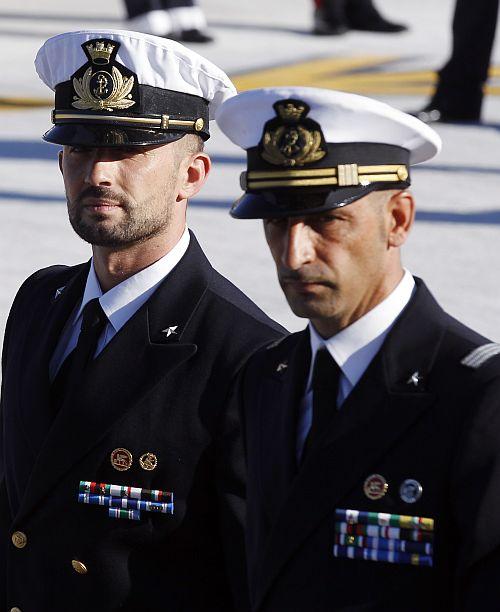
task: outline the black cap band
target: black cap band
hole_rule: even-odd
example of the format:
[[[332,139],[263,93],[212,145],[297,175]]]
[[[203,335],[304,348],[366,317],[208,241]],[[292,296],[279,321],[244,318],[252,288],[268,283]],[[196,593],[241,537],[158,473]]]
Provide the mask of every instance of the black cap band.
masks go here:
[[[248,170],[242,177],[242,188],[248,192],[275,189],[309,187],[320,187],[327,188],[365,186],[372,183],[394,183],[398,186],[404,187],[410,185],[409,168],[409,151],[397,146],[378,143],[324,143],[325,155],[318,161],[305,167],[277,168],[265,160],[259,147],[250,148],[247,152],[247,162]]]
[[[107,129],[111,126],[119,126],[130,128],[176,132],[197,134],[205,140],[209,138],[209,105],[206,100],[194,95],[142,85],[137,85],[137,92],[134,96],[137,102],[132,109],[103,110],[91,109],[78,109],[71,105],[74,100],[74,90],[72,82],[68,81],[57,85],[56,90],[55,103],[56,107],[52,114],[52,120],[55,125],[68,124],[93,124]]]
[[[410,151],[401,147],[379,143],[326,143],[322,145],[325,155],[317,161],[305,167],[278,168],[264,160],[259,146],[247,150],[248,171],[242,174],[242,189],[247,193],[232,206],[231,215],[237,218],[263,218],[293,216],[317,213],[349,204],[376,190],[404,189],[410,185],[409,165]]]

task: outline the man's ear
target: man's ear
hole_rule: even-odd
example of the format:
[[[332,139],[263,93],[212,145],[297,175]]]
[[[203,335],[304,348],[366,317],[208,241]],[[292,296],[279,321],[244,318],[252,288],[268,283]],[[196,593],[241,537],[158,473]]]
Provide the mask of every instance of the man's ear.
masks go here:
[[[177,201],[185,200],[193,197],[200,191],[206,181],[211,168],[211,161],[209,156],[203,152],[199,152],[194,154],[187,160],[187,164],[184,168],[182,179],[178,192]]]
[[[415,218],[415,204],[413,196],[410,192],[405,190],[397,192],[391,197],[387,204],[389,217],[389,222],[388,247],[401,247],[405,242],[413,225]]]
[[[61,174],[63,174],[63,168],[62,164],[63,158],[63,150],[60,150],[58,153],[58,163]]]

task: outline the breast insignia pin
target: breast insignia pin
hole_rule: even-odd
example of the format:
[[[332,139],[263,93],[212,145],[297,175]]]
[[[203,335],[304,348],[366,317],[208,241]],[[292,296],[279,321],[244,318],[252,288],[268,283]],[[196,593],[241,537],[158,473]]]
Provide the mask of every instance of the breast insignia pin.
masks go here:
[[[123,448],[117,448],[112,451],[110,457],[111,464],[113,468],[119,471],[125,471],[129,469],[132,465],[133,461],[133,457],[131,453],[127,449]]]
[[[421,498],[423,491],[422,485],[418,481],[414,479],[405,479],[401,485],[399,491],[401,499],[406,503],[411,504],[415,503]]]
[[[366,497],[367,497],[371,500],[378,500],[384,497],[388,490],[389,486],[386,480],[382,475],[378,474],[373,474],[366,478],[363,486],[363,490]]]
[[[142,454],[139,460],[140,465],[143,469],[147,471],[151,471],[156,468],[158,463],[157,456],[150,452]]]

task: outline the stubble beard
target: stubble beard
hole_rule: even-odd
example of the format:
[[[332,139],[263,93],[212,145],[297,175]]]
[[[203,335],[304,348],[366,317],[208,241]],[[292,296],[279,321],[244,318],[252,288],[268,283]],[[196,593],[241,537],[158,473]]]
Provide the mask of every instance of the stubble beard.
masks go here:
[[[287,301],[292,311],[296,316],[309,319],[326,318],[331,318],[336,316],[339,305],[339,297],[338,292],[326,287],[322,290],[320,295],[311,295],[307,296],[297,293],[292,289],[283,284],[281,286]]]
[[[335,315],[339,305],[339,299],[341,295],[338,285],[318,272],[310,271],[306,273],[295,271],[290,271],[282,272],[278,269],[278,278],[281,288],[292,311],[298,317],[311,319],[316,318],[329,318]],[[322,286],[318,287],[311,293],[298,291],[288,281],[302,281],[315,282]]]
[[[154,206],[159,195],[154,195],[138,204],[131,201],[123,196],[119,196],[108,189],[97,187],[87,189],[73,202],[67,198],[69,221],[76,234],[86,242],[96,246],[115,248],[124,248],[133,244],[140,244],[159,234],[170,225],[172,215],[171,206]],[[107,198],[120,204],[122,214],[120,220],[111,220],[107,214],[94,213],[90,219],[84,219],[83,199],[89,196]]]

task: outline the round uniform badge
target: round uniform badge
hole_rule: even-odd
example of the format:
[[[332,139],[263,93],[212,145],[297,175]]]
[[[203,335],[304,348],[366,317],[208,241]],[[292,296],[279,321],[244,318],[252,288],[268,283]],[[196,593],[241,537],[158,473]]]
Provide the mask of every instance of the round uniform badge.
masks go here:
[[[112,451],[110,457],[111,464],[113,468],[119,471],[124,471],[128,470],[132,466],[133,458],[131,452],[124,448],[117,448]]]
[[[411,504],[415,503],[421,498],[423,490],[422,486],[417,480],[413,479],[405,479],[401,485],[399,491],[401,499],[406,503]]]
[[[388,490],[389,486],[386,480],[382,475],[378,474],[371,474],[365,481],[363,487],[364,494],[371,500],[378,500],[384,497]]]
[[[140,465],[143,469],[147,471],[151,471],[155,469],[157,465],[158,461],[156,455],[150,452],[142,454],[139,460]]]

